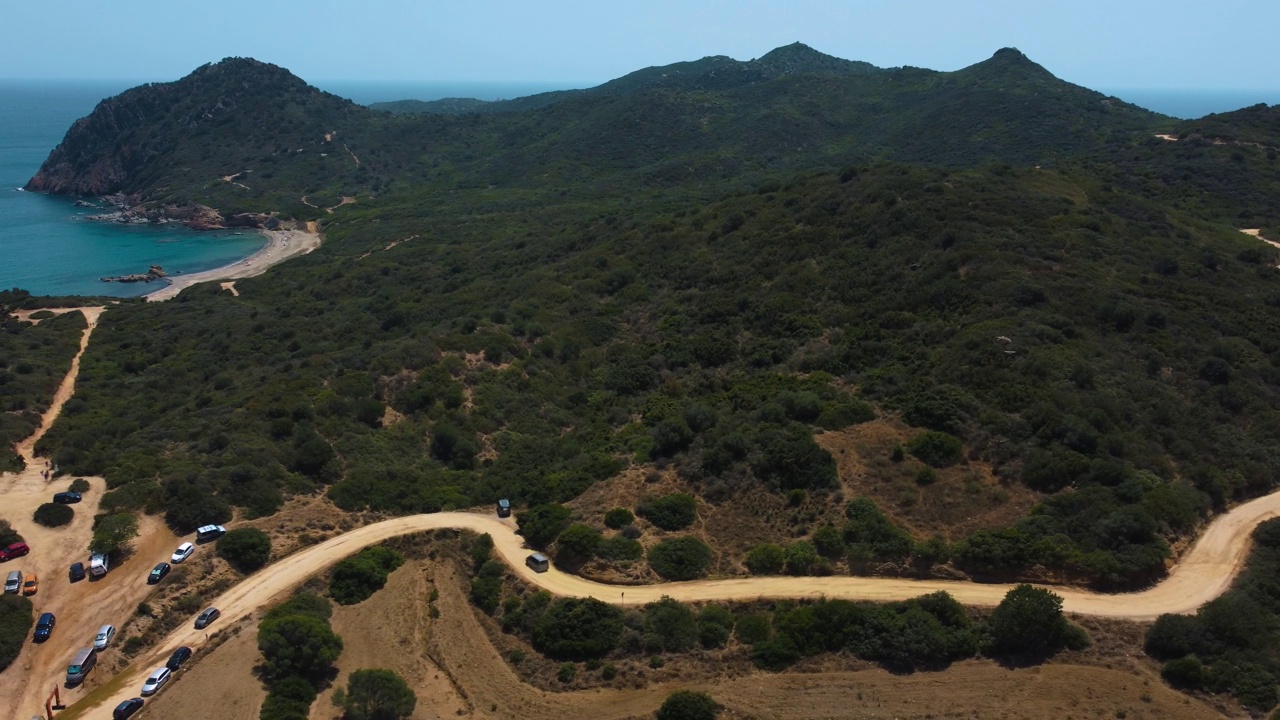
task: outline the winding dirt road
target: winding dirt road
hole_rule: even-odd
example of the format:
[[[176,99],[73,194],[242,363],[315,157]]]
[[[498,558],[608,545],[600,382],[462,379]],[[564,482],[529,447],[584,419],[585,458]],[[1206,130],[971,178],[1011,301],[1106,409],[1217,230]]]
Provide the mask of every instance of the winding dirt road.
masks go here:
[[[879,601],[903,600],[942,589],[966,605],[995,606],[1012,586],[952,581],[848,577],[752,577],[621,587],[594,582],[555,570],[537,574],[523,563],[528,552],[512,521],[472,512],[446,512],[398,518],[365,526],[300,551],[245,579],[211,603],[223,613],[212,629],[198,631],[188,624],[173,632],[100,689],[90,693],[58,718],[105,717],[109,708],[137,694],[145,674],[162,663],[175,648],[186,645],[198,651],[208,642],[210,634],[258,611],[333,564],[363,548],[400,535],[435,530],[467,530],[491,535],[497,552],[522,580],[561,596],[590,597],[614,604],[644,604],[667,596],[686,601],[754,600],[760,598],[836,598]],[[1163,613],[1188,613],[1221,594],[1240,570],[1250,548],[1250,534],[1259,523],[1280,515],[1280,491],[1240,506],[1214,520],[1163,582],[1141,593],[1103,594],[1072,588],[1055,588],[1069,613],[1148,621]],[[80,359],[102,308],[83,308],[88,323],[78,352],[37,432],[17,446],[29,469],[0,487],[5,506],[25,505],[49,492],[38,471],[45,464],[33,457],[33,448],[73,392]],[[50,541],[46,558],[40,557],[41,572],[64,567],[81,543]],[[42,663],[24,665],[23,686],[44,687],[57,683],[61,668]],[[34,692],[20,692],[21,713],[36,713],[40,708],[31,706]],[[101,585],[118,578],[114,571]],[[87,534],[87,526],[70,535]],[[95,490],[101,490],[100,480],[94,479]]]

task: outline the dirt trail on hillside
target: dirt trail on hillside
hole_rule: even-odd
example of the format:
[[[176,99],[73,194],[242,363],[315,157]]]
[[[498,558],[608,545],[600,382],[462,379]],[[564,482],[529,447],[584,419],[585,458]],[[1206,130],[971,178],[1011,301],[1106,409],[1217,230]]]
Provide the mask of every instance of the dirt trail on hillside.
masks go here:
[[[0,516],[11,523],[32,549],[29,555],[1,564],[0,573],[15,570],[39,574],[40,590],[32,599],[35,613],[53,612],[58,622],[49,640],[39,645],[27,642],[14,662],[0,674],[0,706],[22,711],[12,717],[29,717],[38,712],[55,684],[60,685],[68,662],[77,650],[89,645],[101,624],[122,625],[148,591],[141,579],[150,565],[172,550],[173,537],[157,518],[142,517],[133,552],[114,567],[105,578],[69,583],[67,571],[71,562],[87,562],[93,519],[107,485],[101,477],[84,477],[91,485],[82,502],[71,506],[76,514],[69,525],[50,529],[32,522],[35,509],[69,487],[72,478],[65,475],[49,480],[43,475],[52,463],[36,456],[33,448],[59,415],[66,401],[73,395],[81,358],[104,307],[48,309],[55,314],[82,312],[87,320],[80,347],[35,432],[14,447],[27,465],[21,473],[0,473]],[[72,702],[84,695],[87,689],[61,690],[64,702]],[[91,676],[85,686],[90,689],[106,678]]]
[[[642,586],[615,586],[594,582],[553,569],[537,574],[523,564],[528,551],[511,521],[469,512],[444,512],[398,518],[365,526],[297,552],[247,579],[211,603],[223,612],[217,626],[226,627],[265,606],[339,560],[363,548],[400,535],[431,530],[460,529],[491,534],[497,551],[522,580],[561,596],[592,597],[615,604],[641,605],[667,596],[684,601],[754,600],[760,598],[837,598],[878,601],[903,600],[939,590],[948,592],[963,604],[988,607],[997,605],[1012,585],[952,581],[849,577],[756,577],[670,583]],[[1250,533],[1260,522],[1280,515],[1279,492],[1245,504],[1216,519],[1164,581],[1142,593],[1106,594],[1062,586],[1053,590],[1064,598],[1064,609],[1069,613],[1148,621],[1163,613],[1188,613],[1221,594],[1239,571],[1250,547]],[[95,703],[95,707],[112,706],[132,696],[146,674],[178,646],[203,647],[211,631],[196,631],[188,624],[168,636],[129,668],[120,691]],[[69,720],[87,707],[60,716]]]
[[[1262,236],[1261,233],[1261,229],[1253,228],[1248,229],[1240,229],[1240,232],[1258,239],[1276,248],[1280,249],[1280,241],[1275,241]]]

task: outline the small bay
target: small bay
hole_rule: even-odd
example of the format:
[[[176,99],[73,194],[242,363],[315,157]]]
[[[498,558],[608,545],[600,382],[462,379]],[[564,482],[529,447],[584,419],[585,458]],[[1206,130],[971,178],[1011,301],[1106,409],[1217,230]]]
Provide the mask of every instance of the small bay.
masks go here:
[[[0,81],[0,288],[22,288],[38,295],[82,295],[137,296],[161,288],[161,283],[104,283],[99,278],[147,272],[150,265],[160,265],[170,274],[199,272],[229,264],[254,253],[264,245],[265,238],[250,230],[197,232],[176,224],[143,226],[87,221],[86,215],[112,210],[104,205],[98,208],[76,207],[75,198],[19,192],[76,119],[87,115],[99,100],[122,91],[138,83]]]

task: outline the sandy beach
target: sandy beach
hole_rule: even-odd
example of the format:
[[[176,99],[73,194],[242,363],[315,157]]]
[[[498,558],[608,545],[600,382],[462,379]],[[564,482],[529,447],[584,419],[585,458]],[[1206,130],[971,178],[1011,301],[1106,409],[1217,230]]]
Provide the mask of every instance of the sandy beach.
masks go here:
[[[250,257],[222,267],[197,273],[169,276],[169,285],[144,295],[149,302],[165,301],[177,296],[183,289],[199,283],[253,277],[261,274],[272,266],[291,258],[309,253],[321,245],[320,233],[295,230],[264,231],[259,231],[268,238],[267,245]]]

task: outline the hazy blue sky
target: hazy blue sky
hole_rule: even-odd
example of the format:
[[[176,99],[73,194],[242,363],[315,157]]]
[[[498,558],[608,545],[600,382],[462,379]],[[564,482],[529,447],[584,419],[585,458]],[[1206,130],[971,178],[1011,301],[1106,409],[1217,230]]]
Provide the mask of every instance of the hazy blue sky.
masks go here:
[[[108,78],[160,80],[177,78],[201,64],[237,54],[283,65],[308,80],[465,81],[520,81],[594,84],[642,67],[718,54],[745,60],[798,40],[829,54],[885,66],[914,65],[949,71],[980,61],[1002,46],[1015,46],[1062,78],[1094,88],[1280,89],[1275,50],[1280,17],[1278,0],[1070,0],[841,0],[421,0],[219,0],[196,3],[185,0],[72,0],[60,3],[4,1],[0,16],[0,78]]]

